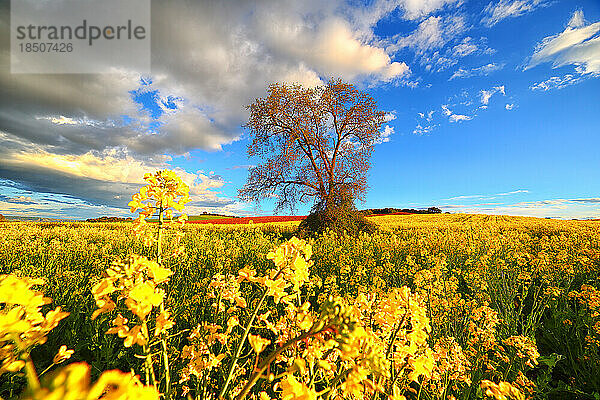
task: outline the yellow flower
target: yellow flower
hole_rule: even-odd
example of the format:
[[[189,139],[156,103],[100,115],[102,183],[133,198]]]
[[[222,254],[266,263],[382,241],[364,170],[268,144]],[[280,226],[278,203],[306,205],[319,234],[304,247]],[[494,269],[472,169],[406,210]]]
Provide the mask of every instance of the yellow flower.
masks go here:
[[[145,345],[147,343],[147,339],[140,325],[137,325],[127,331],[122,330],[118,332],[118,337],[125,338],[124,343],[124,347],[130,347],[134,344],[137,344],[141,346]]]
[[[42,279],[37,278],[19,277],[12,275],[0,275],[0,303],[15,305],[21,305],[27,308],[35,308],[40,307],[51,302],[51,299],[44,297],[42,292],[30,290],[33,285],[42,285],[46,282]]]
[[[116,308],[116,304],[108,297],[103,297],[105,298],[98,299],[97,298],[96,303],[99,308],[92,313],[91,319],[93,320],[97,318],[100,314],[112,311]]]
[[[68,350],[66,345],[62,345],[59,350],[58,352],[53,359],[53,364],[57,364],[61,363],[66,360],[69,359],[74,352],[74,350]]]
[[[518,400],[525,400],[525,396],[515,387],[508,382],[501,382],[498,384],[488,380],[484,380],[480,382],[480,387],[485,390],[485,394],[487,397],[491,397],[497,400],[507,400],[511,399]]]
[[[60,321],[68,316],[70,314],[67,312],[62,312],[60,307],[58,307],[54,310],[50,310],[46,315],[43,323],[42,324],[42,328],[47,331],[49,331],[56,327]]]
[[[234,327],[239,325],[239,318],[236,316],[232,316],[228,318],[227,323],[227,327],[226,334],[232,333],[231,332]]]
[[[316,400],[317,394],[315,390],[307,387],[304,383],[300,382],[292,375],[287,375],[280,381],[279,386],[282,390],[281,399],[284,400]]]
[[[312,316],[309,310],[310,306],[310,302],[305,302],[299,309],[296,317],[296,321],[300,329],[304,331],[308,331],[313,325],[314,321]]]
[[[134,344],[142,345],[146,344],[148,340],[148,336],[147,331],[142,330],[142,326],[138,325],[130,329],[127,324],[128,320],[120,314],[112,321],[114,326],[106,331],[106,334],[117,334],[121,338],[125,338],[124,343],[125,347],[130,347]]]
[[[174,321],[170,320],[170,314],[167,310],[160,312],[156,319],[156,325],[155,329],[154,336],[158,336],[175,325]]]
[[[148,276],[153,279],[156,284],[159,284],[168,281],[168,279],[174,272],[170,269],[161,267],[158,263],[151,261],[147,261],[148,272]]]
[[[430,378],[435,367],[435,363],[432,351],[428,348],[425,353],[419,356],[413,361],[410,364],[413,370],[408,374],[408,379],[412,381],[418,382],[419,377],[423,376],[427,378]]]
[[[285,290],[288,285],[282,277],[275,280],[272,280],[268,278],[265,279],[264,284],[268,290],[268,295],[273,297],[276,304],[280,302],[282,298],[288,295]]]
[[[248,336],[248,340],[251,346],[256,353],[259,354],[271,343],[271,341],[267,339],[265,339],[258,335],[254,335],[250,334]]]
[[[93,398],[88,396],[90,380],[90,367],[85,363],[75,363],[67,365],[42,381],[41,386],[29,399],[47,399],[51,400],[66,399],[82,399]]]
[[[118,289],[113,286],[114,278],[106,278],[103,279],[92,287],[92,293],[95,299],[98,299],[111,294]]]
[[[95,384],[91,387],[87,399],[126,399],[155,400],[159,400],[159,394],[155,388],[150,386],[143,386],[140,382],[138,378],[131,373],[125,373],[118,370],[104,371]]]
[[[114,326],[114,327],[108,329],[106,333],[107,334],[118,334],[119,337],[125,337],[126,332],[130,329],[127,325],[128,320],[125,318],[120,314],[118,314],[118,315],[112,322]]]
[[[144,320],[151,311],[153,307],[161,304],[164,297],[164,293],[161,289],[156,289],[154,285],[150,280],[137,285],[129,292],[129,296],[125,302],[128,308],[142,320]]]
[[[60,400],[65,399],[76,400],[80,399],[91,400],[117,400],[159,400],[159,394],[154,387],[142,385],[137,376],[116,370],[104,371],[94,385],[90,385],[90,367],[85,363],[73,363],[59,370],[41,382],[41,387],[33,392],[29,397],[24,398],[28,399]]]
[[[20,371],[24,366],[25,368],[25,362],[21,360],[17,360],[12,357],[10,358],[6,358],[2,360],[2,363],[0,367],[0,375],[1,375],[5,372],[12,372],[12,373]]]
[[[360,396],[363,391],[364,393],[364,384],[367,381],[369,372],[367,369],[360,366],[355,366],[348,374],[345,381],[342,383],[341,388],[348,397],[355,397]]]
[[[245,266],[245,267],[238,271],[238,282],[242,282],[242,281],[246,280],[250,282],[256,282],[259,280],[256,276],[256,270],[247,266]]]
[[[259,394],[259,400],[272,400],[271,398],[266,392],[262,391]]]

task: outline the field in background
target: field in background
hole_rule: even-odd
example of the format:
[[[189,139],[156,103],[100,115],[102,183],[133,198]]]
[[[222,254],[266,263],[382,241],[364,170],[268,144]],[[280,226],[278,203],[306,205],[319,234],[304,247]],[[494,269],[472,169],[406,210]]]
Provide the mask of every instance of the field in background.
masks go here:
[[[526,393],[549,393],[551,398],[568,398],[566,393],[581,393],[582,398],[600,392],[600,357],[598,351],[600,340],[600,221],[562,221],[520,217],[451,214],[437,215],[375,216],[371,218],[383,229],[376,233],[357,237],[328,234],[312,240],[314,265],[311,269],[312,304],[317,308],[325,295],[331,293],[352,299],[359,294],[405,285],[424,297],[432,327],[430,342],[432,348],[450,336],[465,350],[465,372],[471,381],[492,377],[513,382]],[[86,360],[96,372],[117,367],[126,371],[141,364],[132,349],[124,349],[120,338],[104,335],[110,320],[91,321],[90,316],[96,307],[90,289],[114,259],[133,253],[150,255],[148,251],[131,233],[131,223],[45,223],[13,222],[0,224],[0,274],[12,273],[46,278],[45,293],[71,315],[51,333],[48,343],[34,352],[35,363],[44,368],[62,343],[75,350],[73,360]],[[259,219],[253,217],[254,224],[226,225],[187,224],[183,241],[185,253],[164,263],[176,272],[168,285],[168,308],[172,310],[178,329],[192,329],[211,315],[207,285],[215,274],[236,274],[246,265],[263,272],[271,265],[265,256],[271,249],[294,235],[298,221],[258,224]],[[472,319],[481,307],[489,307],[497,313],[499,322],[487,331],[493,343],[508,350],[515,337],[528,338],[542,356],[531,367],[505,368],[490,351],[486,361],[468,351],[472,337]],[[0,376],[0,396],[4,397],[11,382]],[[172,350],[176,355],[186,341],[178,337]]]

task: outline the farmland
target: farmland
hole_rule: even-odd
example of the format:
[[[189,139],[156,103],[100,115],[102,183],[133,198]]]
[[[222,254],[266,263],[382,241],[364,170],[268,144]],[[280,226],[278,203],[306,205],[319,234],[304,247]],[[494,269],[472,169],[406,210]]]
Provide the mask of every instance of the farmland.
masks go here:
[[[599,392],[600,296],[599,286],[600,258],[600,221],[557,221],[532,218],[453,214],[449,215],[402,215],[370,217],[380,227],[376,233],[355,236],[330,233],[300,241],[293,239],[298,222],[232,225],[187,224],[164,237],[164,258],[162,265],[173,273],[167,282],[154,279],[164,290],[164,305],[174,322],[167,348],[174,399],[185,393],[202,398],[214,398],[222,388],[246,322],[259,302],[261,287],[279,279],[273,272],[278,266],[277,249],[306,261],[306,277],[293,267],[280,294],[270,291],[260,311],[260,317],[249,327],[249,342],[241,347],[235,374],[231,375],[231,396],[239,395],[253,376],[257,363],[297,336],[308,338],[280,352],[271,368],[274,380],[260,374],[247,396],[264,398],[304,390],[311,399],[334,387],[332,396],[361,398],[363,393],[392,398],[480,398],[500,392],[515,398],[591,398]],[[106,334],[116,314],[90,318],[98,306],[98,296],[93,290],[114,262],[134,253],[153,259],[155,250],[133,234],[131,223],[35,223],[21,222],[0,224],[0,273],[41,278],[46,282],[37,287],[68,315],[48,335],[47,343],[35,347],[30,355],[39,372],[51,366],[53,357],[63,344],[74,351],[68,362],[86,362],[93,380],[108,369],[144,371],[145,361],[139,357],[141,346],[125,346],[121,335]],[[332,298],[348,309],[348,318],[356,322],[349,336],[333,345],[338,327],[317,334],[314,330]],[[23,375],[4,371],[0,378],[0,397],[15,396],[26,385]],[[199,342],[209,321],[220,332],[206,348]],[[202,347],[208,352],[205,359],[197,355]],[[340,387],[339,371],[347,371]],[[355,352],[346,346],[359,346]]]

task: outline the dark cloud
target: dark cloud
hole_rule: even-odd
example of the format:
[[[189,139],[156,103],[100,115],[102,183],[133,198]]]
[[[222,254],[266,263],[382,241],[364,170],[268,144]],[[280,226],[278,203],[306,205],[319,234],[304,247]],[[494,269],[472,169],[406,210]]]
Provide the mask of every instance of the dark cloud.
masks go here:
[[[571,199],[570,201],[581,203],[600,203],[600,198],[583,198],[579,199]]]
[[[108,182],[94,179],[79,177],[43,168],[38,168],[31,166],[26,169],[16,168],[0,163],[0,176],[19,183],[21,188],[35,192],[59,194],[64,195],[78,199],[84,199],[88,204],[125,208],[129,200],[121,200],[115,199],[115,195],[121,194],[123,199],[129,199],[132,193],[138,192],[142,185],[134,184]]]
[[[17,204],[22,204],[26,205],[31,204],[38,204],[34,201],[33,201],[31,197],[23,196],[15,196],[13,197],[7,196],[0,194],[0,201]]]
[[[377,20],[399,7],[408,15],[424,15],[452,1],[439,1],[427,9],[401,2],[364,24],[351,4],[342,1],[322,2],[317,0],[248,2],[242,0],[227,2],[170,2],[152,1],[152,72],[150,80],[119,65],[111,65],[116,72],[111,74],[10,74],[9,1],[0,1],[0,179],[10,180],[31,191],[67,196],[93,205],[124,207],[131,194],[139,190],[139,185],[132,183],[134,174],[113,174],[103,179],[97,170],[112,160],[124,169],[168,166],[170,155],[184,155],[195,149],[218,151],[222,145],[238,140],[242,133],[240,125],[247,117],[246,105],[265,93],[265,86],[274,81],[298,82],[309,85],[318,84],[323,76],[339,76],[359,84],[404,79],[409,67],[400,61],[393,61],[372,30]],[[231,206],[235,201],[218,197],[214,186],[206,186],[203,193],[197,192],[198,207]],[[152,113],[131,97],[142,98],[145,90],[153,95],[145,97],[157,101]],[[90,175],[89,168],[95,168],[96,173]]]

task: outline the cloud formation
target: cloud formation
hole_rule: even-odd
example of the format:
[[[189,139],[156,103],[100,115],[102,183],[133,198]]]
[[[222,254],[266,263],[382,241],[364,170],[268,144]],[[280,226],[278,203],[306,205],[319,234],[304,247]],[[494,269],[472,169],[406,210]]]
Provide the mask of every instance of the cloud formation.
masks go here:
[[[553,68],[561,67],[567,65],[574,65],[578,74],[585,74],[600,75],[600,22],[590,24],[586,24],[582,10],[577,10],[571,17],[564,31],[555,35],[544,38],[537,46],[525,69],[525,71],[543,63],[551,63]]]
[[[492,96],[497,93],[501,93],[504,97],[506,95],[505,91],[505,87],[506,86],[503,85],[499,86],[495,86],[488,90],[481,90],[480,93],[480,101],[484,108],[489,104],[489,101]]]
[[[501,0],[496,2],[492,1],[485,7],[484,11],[485,15],[481,21],[486,27],[491,27],[505,19],[518,17],[534,10],[540,6],[545,5],[545,0]]]
[[[527,201],[512,203],[501,203],[461,204],[447,204],[439,206],[443,210],[447,210],[452,212],[471,213],[479,213],[500,215],[527,216],[545,218],[571,219],[575,218],[580,219],[600,218],[600,210],[596,203],[587,203],[566,199],[548,199],[546,200]]]
[[[475,76],[487,76],[496,71],[501,70],[504,66],[504,64],[493,63],[489,63],[479,67],[468,69],[459,68],[456,72],[455,70],[454,74],[448,79],[451,80],[458,78],[467,78]]]
[[[471,120],[474,117],[470,116],[461,114],[456,114],[450,110],[448,105],[443,105],[441,106],[443,113],[447,116],[448,116],[449,120],[451,123]]]
[[[112,74],[62,75],[10,75],[7,70],[0,71],[0,178],[9,179],[23,188],[62,195],[94,204],[123,205],[123,196],[130,195],[141,183],[141,173],[170,166],[173,157],[187,155],[194,150],[219,151],[225,145],[240,139],[240,125],[247,117],[245,106],[264,94],[265,86],[274,81],[295,82],[310,86],[322,83],[323,79],[334,76],[359,84],[404,84],[412,72],[404,61],[394,59],[370,29],[378,19],[369,22],[358,18],[359,9],[342,2],[294,1],[251,3],[239,0],[225,3],[153,2],[152,39],[152,76],[144,76],[115,65]],[[217,193],[225,181],[195,173],[193,189],[200,205],[220,207],[235,202]],[[452,0],[435,0],[424,2],[408,0],[389,4],[379,19],[396,9],[401,10],[407,19],[421,18],[456,1]],[[8,19],[10,14],[4,3],[0,20],[0,63],[9,65]],[[388,140],[394,128],[388,126],[383,140]]]
[[[530,86],[530,89],[534,91],[538,90],[542,91],[546,91],[554,89],[559,89],[576,84],[588,78],[590,76],[584,75],[566,74],[563,76],[554,76],[547,79],[543,81],[535,83]]]

